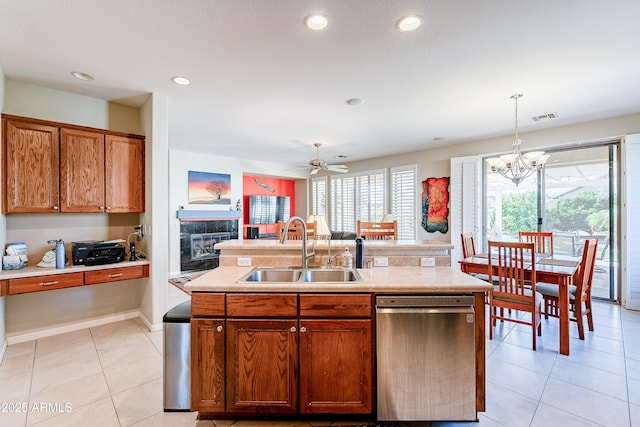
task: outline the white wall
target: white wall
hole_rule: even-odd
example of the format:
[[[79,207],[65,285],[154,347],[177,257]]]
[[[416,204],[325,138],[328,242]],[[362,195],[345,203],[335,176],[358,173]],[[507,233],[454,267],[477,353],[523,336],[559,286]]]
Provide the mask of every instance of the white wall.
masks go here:
[[[52,328],[138,310],[140,305],[141,280],[131,280],[116,283],[4,297],[4,310],[0,307],[0,318],[5,320],[6,336],[14,336],[42,329]],[[0,79],[4,84],[3,113],[130,133],[143,134],[138,109],[93,98],[9,80]],[[12,214],[2,216],[6,223],[0,224],[1,241],[26,241],[29,252],[29,264],[36,264],[51,246],[46,243],[47,239],[61,238],[68,243],[79,240],[97,240],[126,237],[140,221],[140,216],[136,214]]]
[[[350,172],[358,172],[411,164],[417,164],[418,186],[418,203],[420,203],[421,182],[430,177],[450,177],[450,158],[456,157],[510,152],[511,148],[512,136],[503,137],[474,141],[452,146],[437,148],[356,162],[348,163]],[[521,133],[520,137],[523,141],[522,151],[526,152],[536,149],[547,149],[594,141],[608,140],[626,135],[640,132],[640,113],[624,116],[526,133]],[[450,233],[427,233],[420,225],[420,217],[416,223],[418,228],[417,239],[433,239],[447,242],[451,242]],[[453,244],[459,244],[458,240],[454,239]]]
[[[195,204],[188,204],[188,170],[196,171],[227,174],[231,175],[231,193],[232,207],[235,206],[235,200],[242,199],[243,191],[243,174],[273,176],[292,179],[300,179],[304,181],[305,185],[296,185],[296,212],[304,216],[307,211],[306,206],[308,198],[306,192],[306,172],[284,171],[282,165],[273,163],[236,158],[231,158],[171,149],[169,153],[169,242],[170,252],[169,271],[173,274],[180,273],[180,259],[179,222],[176,218],[176,212],[181,206],[188,210],[229,210],[229,206],[222,206]],[[239,229],[242,230],[242,217],[239,223]],[[243,239],[241,231],[238,238]]]

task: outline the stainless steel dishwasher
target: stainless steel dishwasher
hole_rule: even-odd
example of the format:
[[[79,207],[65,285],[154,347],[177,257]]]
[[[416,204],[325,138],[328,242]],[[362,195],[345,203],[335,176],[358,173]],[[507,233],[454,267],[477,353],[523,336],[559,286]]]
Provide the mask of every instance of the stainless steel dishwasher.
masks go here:
[[[377,296],[376,300],[377,354],[377,420],[382,421],[468,421],[477,419],[476,405],[475,332],[474,297],[468,296]]]

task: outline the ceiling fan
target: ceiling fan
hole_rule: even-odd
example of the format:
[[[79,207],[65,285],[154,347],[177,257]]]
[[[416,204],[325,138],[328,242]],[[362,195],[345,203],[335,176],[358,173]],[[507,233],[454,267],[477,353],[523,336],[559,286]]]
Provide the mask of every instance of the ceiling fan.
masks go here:
[[[348,172],[348,168],[344,165],[338,164],[327,164],[327,162],[319,158],[319,148],[321,145],[321,143],[313,143],[316,148],[316,159],[311,160],[307,165],[301,165],[310,169],[310,175],[317,174],[319,170],[328,171],[342,173]]]

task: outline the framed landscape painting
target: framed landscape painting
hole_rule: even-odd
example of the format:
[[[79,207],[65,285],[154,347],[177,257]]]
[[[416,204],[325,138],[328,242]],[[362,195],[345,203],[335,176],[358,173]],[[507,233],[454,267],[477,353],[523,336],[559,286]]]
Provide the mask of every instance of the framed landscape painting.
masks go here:
[[[193,171],[188,171],[188,204],[204,204],[231,205],[231,193],[230,174],[223,174]]]

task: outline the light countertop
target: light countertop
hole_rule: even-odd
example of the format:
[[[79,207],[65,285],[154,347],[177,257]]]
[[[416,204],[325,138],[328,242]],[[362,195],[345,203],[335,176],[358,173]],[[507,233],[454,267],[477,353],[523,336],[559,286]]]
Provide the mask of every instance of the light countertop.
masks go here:
[[[221,266],[185,284],[185,290],[192,292],[303,292],[307,293],[322,292],[369,292],[383,294],[401,293],[422,294],[443,294],[450,293],[457,294],[475,292],[484,292],[492,289],[490,284],[461,272],[458,268],[444,267],[376,267],[357,270],[362,278],[362,282],[332,283],[235,283],[243,276],[251,271],[254,267]]]

